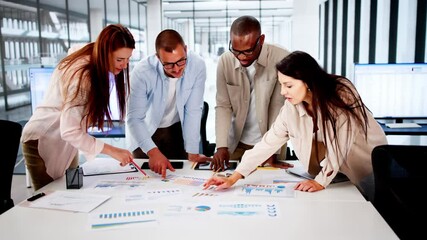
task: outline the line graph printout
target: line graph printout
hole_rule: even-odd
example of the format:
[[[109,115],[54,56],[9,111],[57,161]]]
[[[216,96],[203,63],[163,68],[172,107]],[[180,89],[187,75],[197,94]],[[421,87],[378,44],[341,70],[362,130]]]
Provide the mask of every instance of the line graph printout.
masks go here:
[[[295,191],[293,187],[296,184],[292,183],[283,183],[281,184],[246,184],[244,185],[240,188],[236,188],[235,192],[237,195],[250,196],[260,196],[283,197],[295,197]]]

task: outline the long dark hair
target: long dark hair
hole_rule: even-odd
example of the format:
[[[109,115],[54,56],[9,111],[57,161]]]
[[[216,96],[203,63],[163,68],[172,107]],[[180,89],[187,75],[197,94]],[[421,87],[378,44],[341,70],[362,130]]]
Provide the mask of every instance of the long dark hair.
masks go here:
[[[70,86],[70,80],[78,75],[78,80],[77,89],[71,99],[71,102],[78,98],[79,94],[83,93],[86,97],[88,101],[76,103],[75,105],[85,105],[85,109],[84,116],[87,116],[86,122],[88,126],[97,126],[102,129],[106,117],[109,126],[112,126],[110,106],[110,90],[109,71],[111,64],[112,53],[117,50],[123,48],[135,49],[135,41],[129,30],[125,27],[119,24],[112,24],[104,28],[99,35],[95,42],[90,43],[73,53],[64,58],[59,64],[59,69],[65,69],[65,74],[70,76],[67,80],[66,86]],[[120,114],[120,121],[124,120],[126,104],[126,99],[130,89],[129,80],[129,71],[128,67],[120,72],[115,78],[115,83]],[[75,72],[71,72],[70,67],[83,58],[87,58],[89,63],[79,66]]]
[[[279,62],[276,67],[279,72],[287,76],[303,81],[308,87],[312,94],[313,117],[317,120],[319,112],[322,122],[324,141],[325,147],[327,144],[326,137],[328,133],[326,130],[326,124],[331,124],[334,136],[329,137],[338,141],[336,137],[338,130],[337,121],[339,114],[345,114],[350,130],[352,127],[350,118],[354,118],[357,125],[360,125],[364,132],[365,138],[367,138],[368,118],[365,106],[363,102],[352,83],[343,76],[329,74],[321,68],[315,59],[305,52],[299,51],[295,51]],[[317,143],[317,134],[315,134],[315,140]],[[315,144],[316,149],[317,154],[317,144]]]

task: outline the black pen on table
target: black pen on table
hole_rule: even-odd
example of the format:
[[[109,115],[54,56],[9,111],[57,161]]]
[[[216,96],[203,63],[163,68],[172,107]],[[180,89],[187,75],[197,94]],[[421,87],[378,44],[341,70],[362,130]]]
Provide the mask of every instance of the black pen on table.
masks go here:
[[[34,201],[46,195],[44,194],[46,193],[41,192],[37,194],[32,196],[31,197],[26,200],[28,201]]]

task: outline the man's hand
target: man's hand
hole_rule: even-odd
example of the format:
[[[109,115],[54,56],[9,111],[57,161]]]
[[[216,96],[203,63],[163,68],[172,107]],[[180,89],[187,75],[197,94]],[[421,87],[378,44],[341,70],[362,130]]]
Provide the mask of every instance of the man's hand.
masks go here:
[[[160,151],[158,148],[154,148],[149,151],[148,151],[147,155],[149,156],[149,166],[152,171],[158,174],[161,174],[163,179],[166,178],[166,170],[168,169],[171,171],[175,171],[170,162]]]
[[[211,168],[213,171],[224,170],[227,168],[225,166],[229,167],[229,160],[230,156],[227,147],[220,147],[222,148],[218,148],[216,153],[214,154],[212,163],[211,164]]]
[[[293,166],[293,164],[290,164],[286,162],[284,162],[277,160],[277,155],[275,154],[273,155],[261,164],[262,167],[266,166],[265,165],[273,167],[278,168],[286,169],[294,167]]]

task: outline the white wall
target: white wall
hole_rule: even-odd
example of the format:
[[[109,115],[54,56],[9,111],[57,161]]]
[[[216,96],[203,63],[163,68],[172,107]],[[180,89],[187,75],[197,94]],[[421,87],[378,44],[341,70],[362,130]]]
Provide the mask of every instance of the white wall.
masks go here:
[[[319,32],[319,5],[318,1],[310,0],[294,0],[294,12],[292,18],[292,33],[291,37],[292,41],[290,51],[299,50],[304,51],[308,53],[316,59],[320,58],[318,57]]]
[[[148,56],[154,54],[155,54],[155,39],[162,29],[162,1],[154,0],[148,0],[147,3],[147,54]]]

